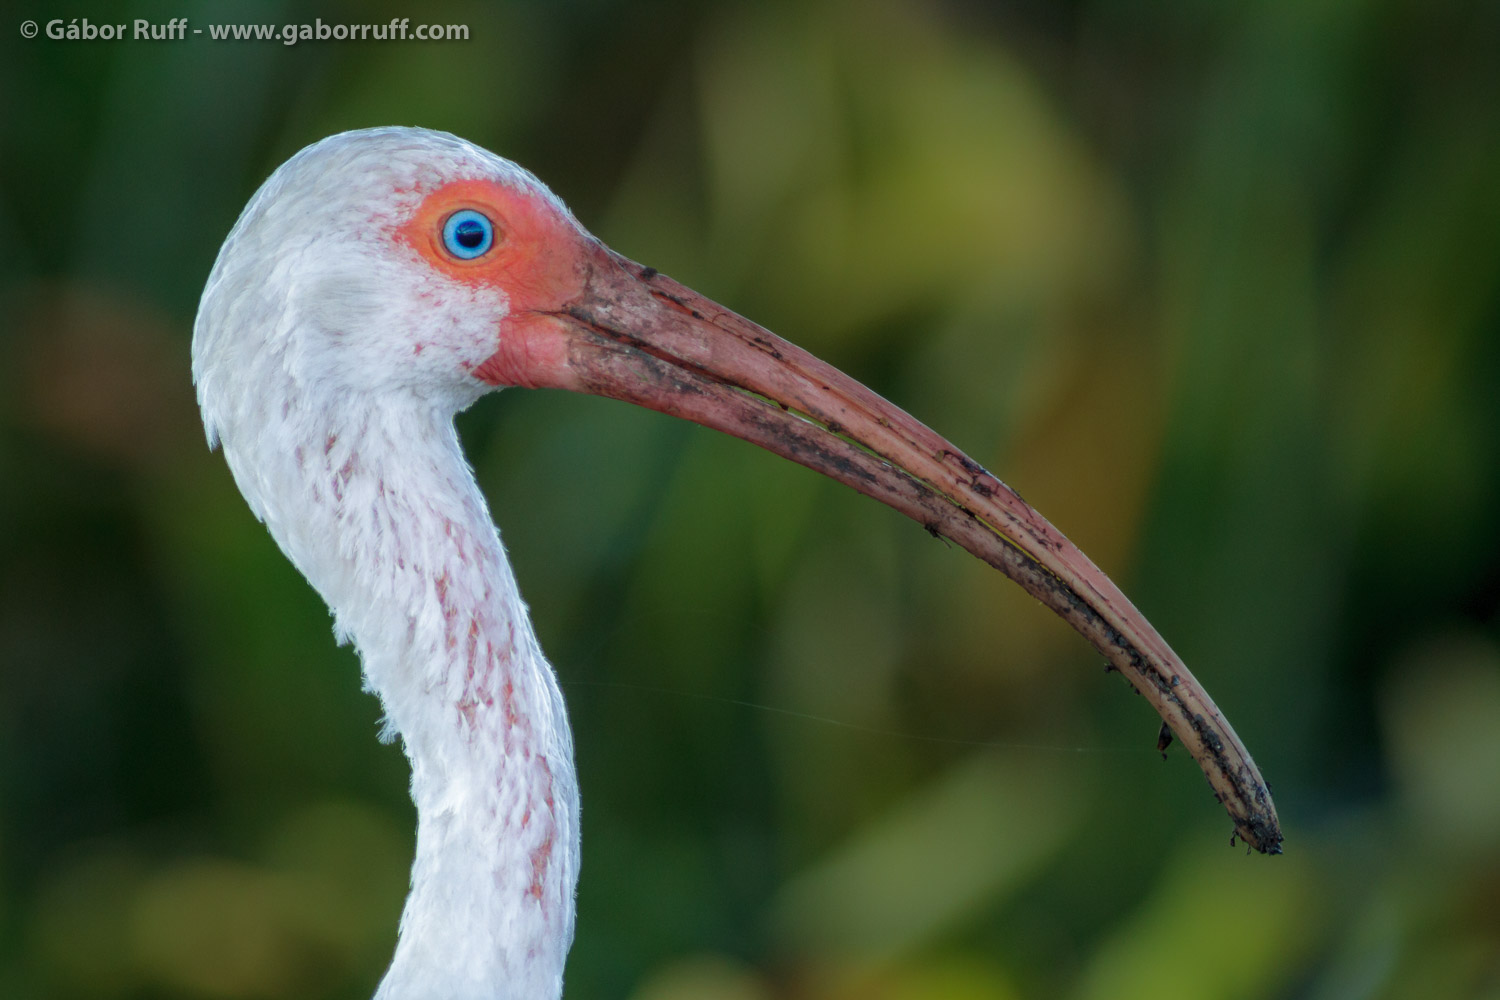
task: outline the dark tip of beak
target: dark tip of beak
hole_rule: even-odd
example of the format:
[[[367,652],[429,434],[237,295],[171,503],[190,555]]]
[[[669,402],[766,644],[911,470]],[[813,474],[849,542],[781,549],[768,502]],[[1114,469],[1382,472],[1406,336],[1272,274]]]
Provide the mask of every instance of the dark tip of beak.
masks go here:
[[[566,337],[566,372],[550,384],[628,401],[735,435],[859,490],[912,518],[935,536],[950,539],[1014,580],[1088,639],[1164,719],[1157,747],[1164,753],[1174,734],[1194,756],[1235,824],[1236,835],[1263,853],[1279,853],[1282,837],[1270,792],[1248,752],[1190,671],[1115,584],[1062,534],[1012,490],[945,439],[869,389],[801,349],[650,268],[636,264],[600,246],[581,293],[549,316]]]

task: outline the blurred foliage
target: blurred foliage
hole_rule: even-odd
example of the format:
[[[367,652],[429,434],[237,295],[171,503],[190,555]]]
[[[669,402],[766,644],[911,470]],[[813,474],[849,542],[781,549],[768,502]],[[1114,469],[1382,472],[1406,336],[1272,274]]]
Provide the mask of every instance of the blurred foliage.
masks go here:
[[[1155,759],[1155,720],[1068,630],[997,575],[875,504],[732,440],[602,400],[505,391],[466,413],[460,425],[573,712],[584,799],[585,855],[568,995],[639,1000],[1500,998],[1500,6],[1412,0],[732,3],[584,0],[493,5],[77,4],[66,10],[22,0],[0,37],[0,993],[0,997],[362,998],[374,990],[393,944],[413,835],[404,759],[374,739],[377,710],[319,602],[246,511],[219,457],[203,447],[186,355],[198,290],[238,209],[276,163],[329,131],[393,122],[450,129],[534,168],[605,240],[813,349],[942,430],[1023,492],[1117,578],[1196,669],[1273,780],[1288,839],[1284,858],[1243,857],[1186,755]],[[397,17],[470,26],[458,43],[68,43],[21,39],[15,21],[87,16],[96,21],[377,22]]]

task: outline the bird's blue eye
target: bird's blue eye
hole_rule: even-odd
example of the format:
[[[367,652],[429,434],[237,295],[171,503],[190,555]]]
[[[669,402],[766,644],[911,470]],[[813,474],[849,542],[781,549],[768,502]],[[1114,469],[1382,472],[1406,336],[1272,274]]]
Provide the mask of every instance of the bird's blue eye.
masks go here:
[[[458,258],[468,260],[480,257],[490,249],[494,240],[494,226],[489,218],[477,211],[465,209],[454,213],[445,221],[443,228],[443,241],[445,249]]]

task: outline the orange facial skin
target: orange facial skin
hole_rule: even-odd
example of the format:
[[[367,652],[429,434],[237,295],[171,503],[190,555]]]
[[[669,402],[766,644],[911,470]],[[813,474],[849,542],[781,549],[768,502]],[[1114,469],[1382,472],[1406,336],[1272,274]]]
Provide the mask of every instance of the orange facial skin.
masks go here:
[[[396,231],[396,239],[414,248],[429,265],[446,277],[465,284],[490,287],[503,292],[509,303],[509,313],[499,326],[496,352],[470,374],[491,385],[537,386],[556,383],[566,365],[566,344],[556,325],[540,314],[557,311],[583,291],[588,276],[590,252],[596,244],[545,196],[490,180],[461,180],[441,186],[426,197],[410,220]],[[465,209],[479,211],[495,225],[491,249],[473,259],[460,258],[447,251],[443,241],[443,225],[453,213]]]
[[[1264,853],[1280,853],[1282,836],[1270,791],[1242,742],[1175,652],[1100,569],[1020,497],[944,438],[866,387],[778,336],[651,269],[616,255],[582,231],[555,202],[527,187],[463,180],[432,191],[400,234],[436,270],[455,281],[502,292],[510,308],[497,313],[497,349],[467,373],[489,384],[558,388],[628,401],[735,435],[861,491],[958,544],[1016,581],[1090,641],[1150,702],[1200,764],[1218,800],[1232,817],[1237,836]],[[451,213],[465,207],[484,213],[496,226],[494,247],[475,260],[459,260],[442,248],[441,226]]]

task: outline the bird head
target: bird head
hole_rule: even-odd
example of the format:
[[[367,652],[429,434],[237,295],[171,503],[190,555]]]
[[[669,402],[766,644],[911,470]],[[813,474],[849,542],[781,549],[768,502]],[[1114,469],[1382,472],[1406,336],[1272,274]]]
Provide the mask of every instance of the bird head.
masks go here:
[[[1010,576],[1090,640],[1154,706],[1197,759],[1246,842],[1264,851],[1278,851],[1281,835],[1268,791],[1249,754],[1179,658],[1104,573],[1021,498],[951,443],[864,386],[794,345],[667,277],[616,254],[587,233],[538,179],[512,163],[451,135],[415,129],[376,129],[333,136],[304,150],[278,169],[251,201],[224,245],[203,297],[194,337],[194,373],[210,436],[240,422],[282,419],[267,409],[291,394],[334,408],[350,400],[366,408],[403,400],[453,411],[499,385],[560,388],[626,400],[733,434],[865,492],[962,546]]]
[[[400,394],[457,410],[500,383],[526,384],[527,329],[523,317],[538,306],[553,304],[576,283],[577,261],[596,244],[541,182],[520,167],[457,137],[427,130],[389,128],[338,134],[307,148],[277,169],[248,204],[221,251],[202,297],[193,348],[195,381],[212,430],[255,404],[244,396],[264,387],[263,377],[283,377],[296,388],[335,405],[340,399]]]

